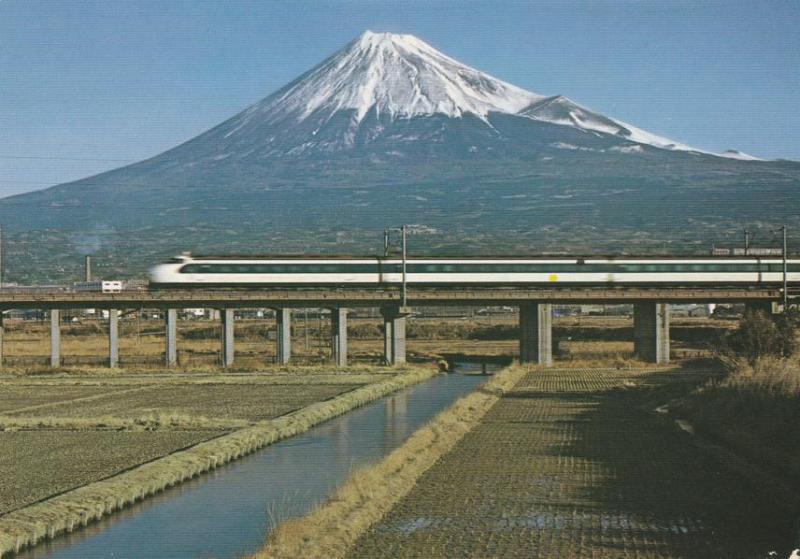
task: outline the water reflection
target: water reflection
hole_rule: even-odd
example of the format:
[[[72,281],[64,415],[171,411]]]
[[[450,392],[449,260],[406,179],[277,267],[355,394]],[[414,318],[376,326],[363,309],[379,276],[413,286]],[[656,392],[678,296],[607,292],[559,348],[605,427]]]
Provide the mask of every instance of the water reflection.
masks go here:
[[[484,381],[486,377],[458,374],[437,376],[426,382],[358,409],[314,428],[306,433],[280,442],[192,481],[180,485],[86,528],[42,544],[19,555],[26,558],[159,557],[239,557],[253,552],[259,548],[271,527],[285,518],[302,515],[323,499],[356,468],[377,460],[404,442],[409,435],[456,399]],[[456,369],[462,371],[475,369],[468,366]]]

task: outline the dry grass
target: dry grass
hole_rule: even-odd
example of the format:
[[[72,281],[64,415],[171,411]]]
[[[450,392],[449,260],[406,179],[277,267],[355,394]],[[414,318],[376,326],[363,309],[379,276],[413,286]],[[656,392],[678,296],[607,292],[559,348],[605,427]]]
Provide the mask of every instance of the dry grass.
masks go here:
[[[316,403],[276,419],[264,421],[145,464],[111,478],[74,489],[40,503],[0,516],[0,555],[34,545],[39,541],[93,521],[155,493],[287,437],[306,431],[311,427],[385,395],[424,380],[437,373],[435,368],[408,368],[385,380],[353,390],[330,400]]]
[[[124,418],[112,416],[80,417],[37,416],[31,417],[0,416],[0,431],[41,430],[100,431],[106,430],[119,431],[199,430],[221,430],[225,431],[239,429],[253,424],[245,420],[227,419],[212,419],[207,417],[174,413],[150,413],[134,417]]]
[[[684,399],[673,403],[671,407],[674,414],[688,418],[699,432],[719,441],[748,456],[756,462],[770,466],[787,475],[796,483],[800,483],[800,432],[797,427],[800,422],[800,360],[793,358],[784,359],[768,357],[757,360],[754,366],[742,363],[737,364],[727,376],[709,382]]]
[[[252,421],[264,420],[279,416],[316,402],[329,399],[356,388],[361,385],[341,384],[318,385],[248,384],[156,384],[124,392],[94,397],[89,401],[55,403],[30,410],[19,410],[6,415],[30,417],[76,418],[111,417],[133,419],[145,416],[189,416],[202,417],[212,415],[219,419],[236,419]]]
[[[479,422],[484,415],[506,390],[510,389],[529,370],[520,366],[514,366],[498,374],[481,389],[459,400],[418,431],[404,444],[379,463],[356,472],[327,502],[303,518],[284,522],[273,532],[264,549],[254,556],[260,558],[343,557],[359,536],[386,513],[394,504],[412,489],[417,479]]]
[[[114,369],[101,366],[65,366],[55,369],[48,366],[31,367],[27,366],[9,366],[2,369],[3,375],[15,378],[27,377],[31,379],[68,376],[78,378],[100,377],[105,381],[112,381],[116,378],[127,379],[134,377],[161,377],[165,375],[175,377],[190,375],[196,377],[212,375],[233,378],[237,375],[245,375],[258,378],[265,376],[278,375],[298,377],[316,375],[336,376],[362,374],[392,374],[391,368],[377,367],[375,363],[355,363],[339,369],[329,361],[313,364],[294,364],[290,365],[262,364],[256,367],[243,367],[235,366],[222,369],[219,365],[208,364],[189,366],[183,366],[173,369],[167,369],[161,366],[140,367],[136,366]]]

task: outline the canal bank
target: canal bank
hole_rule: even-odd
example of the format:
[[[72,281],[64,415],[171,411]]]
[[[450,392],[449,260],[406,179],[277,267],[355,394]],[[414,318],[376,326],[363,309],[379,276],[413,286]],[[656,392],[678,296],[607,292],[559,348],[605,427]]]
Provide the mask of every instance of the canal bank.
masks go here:
[[[478,375],[450,374],[437,376],[315,427],[304,433],[276,443],[243,459],[164,492],[99,522],[22,552],[19,557],[194,557],[198,556],[237,557],[257,550],[273,525],[284,518],[304,514],[316,503],[322,500],[356,467],[377,460],[399,445],[420,426],[460,396],[470,391],[486,379]]]

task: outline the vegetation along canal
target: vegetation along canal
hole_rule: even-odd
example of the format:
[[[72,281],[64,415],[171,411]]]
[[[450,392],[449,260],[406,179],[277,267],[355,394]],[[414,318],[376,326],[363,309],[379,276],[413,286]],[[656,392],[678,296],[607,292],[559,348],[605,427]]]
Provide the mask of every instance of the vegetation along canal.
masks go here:
[[[460,397],[468,393],[485,380],[486,376],[463,374],[480,371],[480,365],[459,365],[455,374],[441,375],[317,426],[305,433],[282,441],[195,480],[182,484],[86,528],[34,547],[18,555],[25,558],[146,557],[200,557],[233,558],[257,551],[274,525],[286,518],[306,513],[346,479],[354,469],[378,460],[400,445],[417,429]]]

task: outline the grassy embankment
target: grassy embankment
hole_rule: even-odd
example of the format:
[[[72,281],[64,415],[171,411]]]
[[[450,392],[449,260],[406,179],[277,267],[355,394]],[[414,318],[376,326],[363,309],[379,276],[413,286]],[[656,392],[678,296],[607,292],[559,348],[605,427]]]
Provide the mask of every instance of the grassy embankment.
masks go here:
[[[512,388],[530,368],[515,365],[497,374],[479,390],[460,399],[411,436],[408,441],[376,465],[369,466],[353,474],[347,482],[335,492],[327,502],[302,518],[285,522],[276,529],[263,549],[255,558],[342,557],[363,532],[382,517],[393,505],[413,488],[417,479],[479,422],[485,413],[497,402],[504,392]]]
[[[796,484],[800,484],[800,415],[800,361],[797,357],[783,359],[772,357],[764,357],[757,360],[754,365],[742,363],[735,365],[725,377],[710,381],[687,397],[672,404],[670,409],[679,417],[688,418],[699,433],[721,442],[737,452],[744,454],[758,463],[766,465],[786,475]]]
[[[255,420],[251,417],[249,426],[233,431],[194,431],[194,441],[216,437],[146,463],[118,475],[63,492],[49,499],[0,515],[0,555],[33,545],[38,541],[86,524],[150,495],[279,440],[305,431],[312,426],[395,391],[428,378],[436,373],[435,367],[413,368],[395,369],[392,376],[380,375],[381,380],[351,390],[325,401],[319,401],[273,419]],[[56,407],[71,411],[75,406],[62,406],[61,402],[55,402],[50,408],[47,404],[33,404],[40,411],[31,418],[22,418],[12,414],[23,409],[30,410],[31,406],[10,410],[4,419],[12,429],[38,427],[45,429],[29,431],[33,434],[53,433],[52,429],[71,428],[86,429],[87,436],[120,436],[126,433],[96,430],[100,423],[97,418],[70,417],[70,413],[41,416],[43,405],[49,414]],[[166,430],[172,424],[186,425],[185,421],[167,415],[150,423],[146,427],[164,429],[164,435],[178,432]],[[120,429],[128,429],[129,436],[141,436],[136,434],[141,418],[135,414],[127,419],[114,419]],[[105,395],[93,394],[81,400],[91,408]],[[141,393],[135,389],[122,391],[124,396],[137,396]],[[188,427],[199,427],[203,424],[195,417],[189,422]],[[214,426],[227,428],[232,426],[227,418]],[[185,441],[176,448],[167,449],[168,453],[187,445]],[[202,385],[207,392],[213,392],[213,386]],[[79,436],[81,431],[60,431]],[[5,435],[25,435],[24,431]],[[113,392],[112,399],[121,392]],[[13,486],[9,490],[19,489]]]

